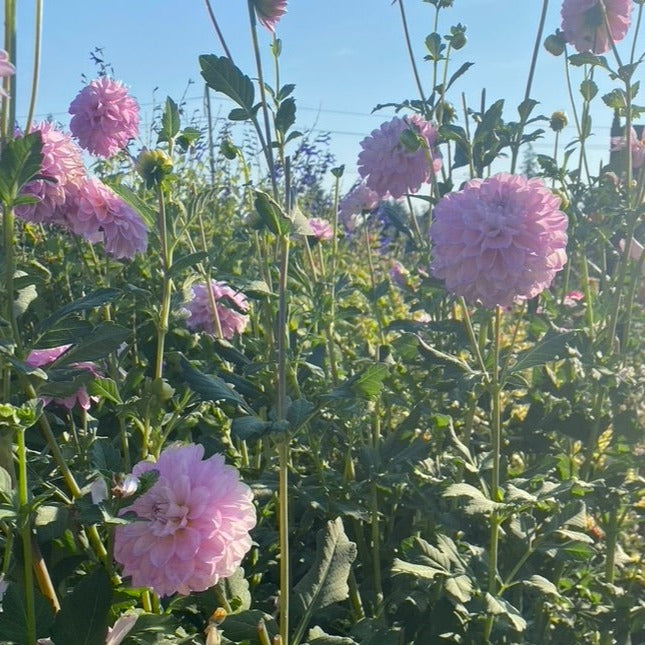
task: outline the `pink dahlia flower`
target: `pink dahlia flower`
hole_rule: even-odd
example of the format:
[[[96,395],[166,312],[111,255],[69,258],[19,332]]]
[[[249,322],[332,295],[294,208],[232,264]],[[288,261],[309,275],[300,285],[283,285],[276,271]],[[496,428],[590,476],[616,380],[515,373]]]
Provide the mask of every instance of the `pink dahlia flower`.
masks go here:
[[[312,233],[312,237],[314,237],[320,241],[330,241],[333,237],[333,228],[329,221],[322,218],[310,218],[309,223]]]
[[[258,20],[270,31],[274,33],[276,25],[287,11],[287,0],[253,0]]]
[[[15,72],[15,67],[9,60],[8,53],[4,50],[0,48],[0,78],[4,78],[12,76]],[[0,96],[4,97],[8,97],[7,93],[0,85]]]
[[[42,152],[43,158],[40,173],[45,179],[32,180],[23,187],[20,195],[38,198],[38,203],[21,205],[16,208],[16,214],[23,219],[31,222],[66,225],[66,217],[69,211],[74,209],[79,188],[86,174],[83,162],[81,149],[73,142],[70,136],[56,129],[51,123],[45,122],[32,127],[31,132],[40,131],[42,139]]]
[[[80,91],[69,107],[69,113],[73,115],[70,124],[70,128],[74,137],[78,140],[81,147],[95,155],[103,157],[111,157],[124,148],[130,140],[138,136],[139,108],[135,100],[129,96],[126,87],[120,82],[104,77],[92,81]]]
[[[360,222],[359,218],[364,214],[376,209],[379,203],[380,199],[378,194],[363,183],[360,183],[347,193],[339,203],[339,219],[348,231],[353,231]]]
[[[247,298],[241,293],[235,290],[224,282],[211,280],[210,287],[224,339],[230,339],[244,331],[248,323],[247,313],[249,308]],[[196,331],[202,331],[214,338],[217,334],[217,328],[213,313],[211,299],[208,293],[207,284],[197,284],[192,287],[192,300],[184,305],[188,317],[186,323],[189,329]]]
[[[625,37],[630,25],[630,21],[632,0],[603,0],[607,15],[608,31],[603,14],[603,10],[600,0],[564,0],[561,10],[562,23],[561,27],[565,40],[574,46],[578,52],[592,52],[596,54],[601,54],[610,50],[612,42],[617,43]]]
[[[631,130],[630,144],[632,159],[632,166],[634,170],[640,169],[645,159],[645,129],[643,132],[643,138],[639,139],[638,134],[633,127]],[[621,136],[619,137],[611,137],[610,150],[612,153],[621,152],[627,149],[627,136]]]
[[[123,575],[131,578],[134,587],[150,587],[161,596],[204,591],[234,573],[251,545],[250,530],[256,525],[256,513],[250,488],[240,480],[237,470],[225,464],[223,456],[217,454],[203,461],[203,445],[172,445],[162,452],[157,462],[141,461],[133,468],[133,474],[139,478],[144,472],[157,471],[158,478],[151,488],[121,512],[134,512],[137,517],[131,524],[116,526],[114,543],[114,557],[123,567]]]
[[[117,258],[131,259],[135,254],[144,252],[147,247],[147,231],[144,222],[130,206],[97,178],[92,177],[84,181],[80,188],[77,199],[77,208],[67,216],[71,230],[92,243],[102,242],[107,253]]]
[[[395,117],[391,121],[384,123],[361,142],[362,149],[358,158],[358,169],[367,186],[383,198],[390,196],[396,199],[407,193],[415,193],[426,182],[430,179],[432,172],[437,172],[441,166],[441,156],[434,148],[437,134],[433,125],[417,114],[403,118]],[[401,140],[409,130],[424,139],[427,146],[416,145],[416,141],[408,143]],[[432,167],[428,161],[428,150],[432,157]]]
[[[72,346],[68,344],[52,348],[40,350],[32,350],[26,358],[25,363],[32,367],[45,367],[51,364],[66,352]],[[88,410],[91,404],[91,400],[96,400],[95,397],[90,397],[84,386],[77,390],[77,392],[65,398],[59,399],[55,399],[51,397],[42,397],[44,405],[48,405],[52,401],[56,404],[60,405],[70,410],[78,403],[84,410]],[[69,364],[71,367],[80,370],[85,370],[98,377],[99,373],[94,364],[87,362]]]
[[[516,298],[527,299],[537,295],[550,285],[556,274],[566,264],[567,216],[559,210],[561,201],[544,184],[541,180],[506,174],[500,174],[487,179],[474,179],[467,183],[463,190],[445,195],[434,208],[434,219],[430,230],[434,257],[431,267],[434,276],[445,281],[446,289],[473,303],[479,301],[485,307],[510,306]]]
[[[394,260],[389,271],[389,275],[392,281],[399,286],[406,286],[410,275],[409,271],[400,261]]]

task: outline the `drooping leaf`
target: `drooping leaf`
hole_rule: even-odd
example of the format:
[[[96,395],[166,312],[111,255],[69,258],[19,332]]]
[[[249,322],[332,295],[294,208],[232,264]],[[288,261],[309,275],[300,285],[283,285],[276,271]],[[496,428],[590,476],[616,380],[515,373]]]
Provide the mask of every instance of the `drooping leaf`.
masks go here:
[[[96,326],[91,333],[77,344],[73,346],[58,359],[53,365],[59,367],[73,363],[90,361],[94,361],[105,358],[112,352],[117,350],[129,337],[131,333],[129,329],[115,324],[106,322]]]
[[[112,302],[122,294],[121,290],[113,288],[101,288],[62,307],[57,310],[42,322],[39,330],[41,334],[54,326],[59,321],[74,313],[86,311],[106,304]]]
[[[202,77],[210,88],[224,94],[230,98],[238,105],[246,110],[250,116],[254,103],[254,87],[249,77],[245,75],[225,56],[219,57],[212,55],[200,55],[199,60]]]
[[[116,383],[113,379],[107,378],[96,378],[88,385],[88,393],[93,396],[97,396],[110,401],[118,405],[123,403]]]
[[[488,613],[502,617],[508,621],[516,631],[521,632],[525,630],[527,625],[526,621],[522,616],[518,609],[502,598],[493,596],[487,592],[485,597],[486,601],[486,606]]]
[[[209,253],[206,251],[198,251],[187,255],[175,260],[169,270],[168,274],[173,277],[180,273],[184,270],[193,266],[201,262],[208,257]]]
[[[530,348],[519,353],[510,367],[508,371],[509,374],[538,366],[540,366],[563,357],[569,344],[576,338],[576,331],[561,333],[549,330],[540,341]]]
[[[146,225],[147,229],[151,230],[155,228],[157,219],[157,212],[151,207],[129,187],[119,183],[108,183],[109,187],[135,211],[141,218]]]
[[[57,615],[54,623],[52,635],[55,643],[74,643],[78,645],[97,645],[105,642],[109,624],[108,617],[113,592],[110,578],[105,569],[99,566],[92,573],[80,580],[70,595],[66,596],[63,600],[61,610]]]
[[[529,579],[523,581],[525,585],[535,589],[545,595],[549,595],[557,597],[561,596],[556,586],[550,581],[542,576],[536,574],[531,576]]]
[[[356,545],[347,538],[340,517],[334,520],[328,521],[326,527],[319,532],[317,538],[317,547],[315,559],[309,571],[298,583],[294,588],[293,600],[295,613],[300,617],[299,623],[294,640],[294,645],[298,643],[308,624],[312,615],[317,611],[334,603],[344,601],[347,597],[349,592],[348,579],[351,567],[357,552]]]

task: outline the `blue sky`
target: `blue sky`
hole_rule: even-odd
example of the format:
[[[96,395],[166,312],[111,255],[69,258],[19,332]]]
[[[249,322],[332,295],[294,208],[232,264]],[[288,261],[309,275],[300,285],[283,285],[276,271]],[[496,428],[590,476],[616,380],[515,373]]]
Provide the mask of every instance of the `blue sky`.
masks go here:
[[[405,47],[398,8],[388,0],[290,0],[288,13],[278,25],[278,34],[283,41],[281,80],[295,84],[298,107],[297,129],[315,128],[332,132],[332,151],[347,167],[346,184],[355,180],[355,161],[361,139],[392,114],[392,110],[369,114],[376,104],[418,97]],[[42,118],[49,114],[66,124],[68,105],[82,85],[82,74],[92,78],[97,72],[88,55],[96,46],[102,47],[118,78],[124,81],[142,106],[143,122],[150,121],[153,100],[163,101],[168,94],[177,100],[187,91],[189,111],[201,108],[202,87],[197,57],[205,53],[222,54],[202,0],[111,0],[107,2],[76,0],[45,1],[41,80],[36,112]],[[451,98],[458,105],[463,90],[470,105],[478,105],[482,88],[486,88],[488,104],[499,98],[506,98],[505,119],[516,119],[515,107],[522,99],[542,2],[538,0],[455,0],[455,7],[441,11],[440,33],[447,33],[451,24],[461,23],[467,26],[468,45],[456,54],[452,71],[465,61],[476,63],[454,86]],[[246,4],[243,0],[211,0],[238,67],[254,77]],[[541,102],[538,110],[546,115],[559,108],[571,113],[565,90],[562,58],[555,58],[541,49],[532,96]],[[30,83],[33,41],[33,2],[18,1],[19,83],[17,95],[19,116],[25,116]],[[433,31],[434,7],[420,0],[407,0],[406,5],[417,60],[430,86],[430,64],[422,62],[425,36]],[[597,135],[591,146],[599,157],[607,149],[611,116],[597,97],[594,127]],[[559,26],[560,0],[551,0],[546,26],[547,35]],[[266,63],[270,65],[268,33],[263,29],[260,36]],[[213,108],[225,117],[231,106],[224,101],[215,101]],[[535,144],[536,152],[550,153],[552,144],[548,141]],[[571,126],[562,137],[565,142],[575,135]]]

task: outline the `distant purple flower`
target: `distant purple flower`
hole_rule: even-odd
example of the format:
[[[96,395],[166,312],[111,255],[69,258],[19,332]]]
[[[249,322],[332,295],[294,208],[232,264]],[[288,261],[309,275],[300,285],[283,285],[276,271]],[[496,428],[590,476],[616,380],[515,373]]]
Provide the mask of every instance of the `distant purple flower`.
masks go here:
[[[15,67],[9,60],[8,53],[4,50],[0,48],[0,78],[4,78],[9,77],[15,74]],[[7,93],[0,84],[0,96],[4,97],[8,97]]]
[[[244,331],[248,323],[248,317],[246,313],[249,308],[248,302],[245,296],[228,285],[224,282],[211,280],[210,287],[224,339],[230,339]],[[211,301],[206,284],[197,284],[192,287],[192,300],[183,306],[189,315],[186,322],[188,328],[194,331],[202,331],[210,336],[215,337],[217,333],[217,328]]]
[[[39,350],[32,350],[26,358],[25,363],[32,367],[45,367],[51,364],[66,352],[72,346],[68,344],[52,348]],[[85,410],[89,409],[91,400],[86,388],[84,386],[78,389],[76,393],[62,399],[54,399],[51,397],[42,397],[44,404],[48,405],[51,401],[70,410],[78,403]],[[72,363],[68,367],[88,371],[97,377],[98,373],[96,367],[92,363],[86,362]]]
[[[573,45],[578,52],[592,52],[596,54],[602,54],[610,50],[612,42],[617,43],[625,37],[630,25],[632,0],[603,0],[609,27],[609,34],[603,15],[603,10],[600,0],[564,0],[561,10],[562,21],[561,26],[564,38],[569,43]]]
[[[400,261],[394,260],[391,267],[389,271],[389,275],[393,282],[399,286],[405,286],[409,277],[410,273]]]
[[[505,174],[500,174],[484,180],[476,179],[469,181],[462,191],[446,194],[434,208],[434,217],[430,232],[433,245],[432,271],[435,277],[445,280],[446,290],[466,298],[472,305],[478,301],[485,307],[510,306],[516,298],[532,298],[547,288],[566,262],[567,216],[559,210],[561,201],[540,180]]]
[[[330,241],[333,237],[333,229],[331,224],[329,221],[322,218],[310,218],[309,223],[312,232],[312,236],[321,241]]]
[[[123,83],[104,77],[92,81],[78,94],[69,106],[69,113],[73,115],[70,124],[71,131],[82,147],[92,154],[103,157],[111,157],[124,148],[130,140],[138,136],[139,108],[135,100],[129,96]]]
[[[258,19],[269,31],[274,32],[276,25],[282,17],[287,11],[287,0],[253,0],[253,1]]]
[[[432,172],[437,172],[441,166],[441,157],[435,146],[437,135],[435,127],[417,114],[403,118],[395,117],[391,121],[384,123],[361,142],[362,149],[358,158],[358,169],[367,186],[383,198],[390,196],[396,199],[408,193],[416,193],[431,177]],[[406,135],[408,131],[426,141],[421,143]],[[428,162],[428,153],[432,158],[432,168]],[[405,141],[406,137],[412,140]]]
[[[363,183],[357,185],[339,201],[339,219],[348,231],[352,231],[358,223],[362,215],[376,209],[379,203],[379,195]]]
[[[21,218],[28,221],[38,223],[56,224],[67,226],[66,218],[69,211],[75,207],[75,201],[80,185],[86,174],[80,149],[68,135],[58,130],[51,123],[45,122],[31,127],[31,132],[37,131],[41,132],[43,160],[39,174],[47,179],[33,179],[22,188],[21,195],[36,197],[39,203],[21,205],[16,208],[16,214]]]
[[[72,217],[67,217],[72,231],[92,243],[102,242],[107,253],[117,258],[132,259],[135,254],[144,252],[147,247],[147,231],[144,223],[138,214],[134,212],[130,206],[97,178],[93,177],[83,182],[77,198],[77,208]]]

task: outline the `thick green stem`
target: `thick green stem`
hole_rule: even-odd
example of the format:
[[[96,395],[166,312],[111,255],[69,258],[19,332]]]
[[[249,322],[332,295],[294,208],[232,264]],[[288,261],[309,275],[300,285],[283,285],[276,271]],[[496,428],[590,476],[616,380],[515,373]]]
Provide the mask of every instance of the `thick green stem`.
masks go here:
[[[171,264],[171,260],[168,242],[167,227],[165,203],[163,189],[159,186],[158,191],[159,210],[158,213],[158,223],[162,257],[162,263],[163,277],[162,296],[159,319],[157,334],[157,345],[154,376],[155,379],[161,379],[163,374],[163,361],[165,341],[165,337],[168,330],[168,325],[170,310],[170,301],[172,289],[172,282],[169,275],[169,271]]]
[[[609,512],[609,519],[606,534],[605,582],[609,584],[614,584],[615,576],[615,560],[618,531],[618,521],[619,503],[617,499],[615,504]]]
[[[29,132],[34,115],[38,89],[40,66],[40,56],[42,36],[42,26],[43,4],[43,0],[36,0],[35,5],[36,20],[35,29],[34,58],[31,93],[27,120],[25,126],[25,132]]]
[[[29,505],[27,470],[27,458],[25,440],[25,429],[20,427],[17,431],[18,449],[18,495],[20,511],[20,521],[19,530],[22,542],[23,552],[25,599],[25,609],[27,628],[27,639],[29,643],[36,643],[35,603],[31,539],[31,515]]]

